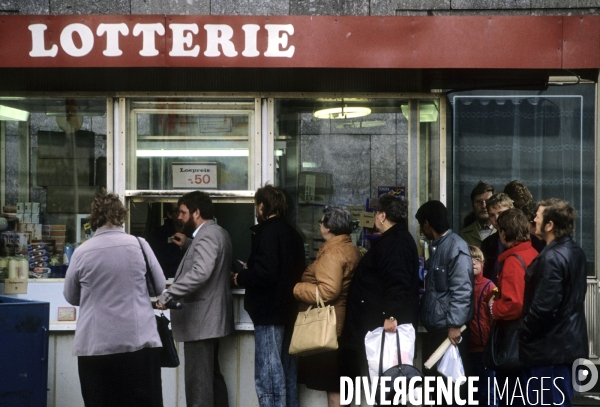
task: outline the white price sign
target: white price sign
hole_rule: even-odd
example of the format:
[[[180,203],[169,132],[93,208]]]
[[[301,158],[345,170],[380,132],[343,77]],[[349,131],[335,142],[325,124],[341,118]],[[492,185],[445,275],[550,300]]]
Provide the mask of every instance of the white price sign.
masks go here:
[[[217,188],[217,163],[172,163],[173,184],[173,188],[187,188],[196,189]]]

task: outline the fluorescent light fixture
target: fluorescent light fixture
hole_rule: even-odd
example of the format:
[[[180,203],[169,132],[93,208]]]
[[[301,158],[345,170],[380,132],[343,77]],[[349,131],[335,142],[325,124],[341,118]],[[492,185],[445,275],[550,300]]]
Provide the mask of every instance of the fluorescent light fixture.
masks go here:
[[[195,150],[191,149],[187,150],[159,150],[136,150],[136,157],[248,157],[249,153],[248,149],[209,149]]]
[[[27,111],[9,107],[8,106],[0,105],[0,120],[15,121],[27,121],[29,117],[29,112]]]
[[[340,106],[338,107],[330,108],[318,110],[314,112],[314,117],[321,119],[344,119],[360,117],[368,115],[371,113],[371,109],[366,107],[354,106]]]
[[[387,122],[382,120],[373,120],[371,121],[365,120],[363,121],[353,121],[353,122],[337,124],[335,127],[338,129],[363,128],[378,127],[385,126]]]
[[[568,84],[576,84],[580,83],[581,79],[577,76],[549,76],[548,81],[549,84],[561,85]]]
[[[420,118],[420,122],[436,122],[438,118],[438,111],[436,106],[432,103],[422,103],[419,107]],[[405,117],[409,118],[409,105],[403,103],[401,106],[402,113]]]

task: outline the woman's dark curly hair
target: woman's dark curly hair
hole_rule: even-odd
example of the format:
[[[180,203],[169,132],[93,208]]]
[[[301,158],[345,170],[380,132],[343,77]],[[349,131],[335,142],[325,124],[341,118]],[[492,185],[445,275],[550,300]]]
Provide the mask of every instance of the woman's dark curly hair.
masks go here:
[[[384,194],[379,197],[379,201],[377,207],[377,211],[381,212],[385,212],[387,219],[394,223],[406,222],[408,215],[408,204],[407,200],[403,197],[399,197],[388,194]]]
[[[113,193],[107,193],[107,191],[103,189],[95,198],[92,204],[91,214],[89,218],[89,222],[93,231],[94,231],[103,226],[117,226],[121,227],[123,225],[127,211],[120,200],[118,195]]]

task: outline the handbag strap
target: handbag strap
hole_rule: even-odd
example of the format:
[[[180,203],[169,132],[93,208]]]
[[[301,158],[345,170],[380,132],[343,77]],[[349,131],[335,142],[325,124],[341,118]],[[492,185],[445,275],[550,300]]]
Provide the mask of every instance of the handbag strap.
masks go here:
[[[150,272],[150,270],[146,255],[141,243],[140,239],[136,236],[139,245],[143,255],[146,268],[145,278],[149,290],[150,286],[154,292],[152,293],[149,292],[149,296],[156,296],[156,290],[152,276]]]
[[[316,301],[317,307],[318,309],[320,304],[320,308],[324,308],[325,306],[324,302],[321,296],[317,285],[316,288]]]
[[[379,374],[380,378],[383,373],[383,353],[385,341],[385,336],[386,332],[387,331],[383,330],[380,351],[379,370]],[[398,360],[398,364],[401,365],[402,363],[401,357],[400,344],[398,330],[396,330],[395,335],[396,333],[397,350]]]
[[[511,255],[517,258],[521,264],[525,272],[527,272],[527,268],[524,261],[518,254],[513,254],[515,255]]]
[[[316,290],[316,308],[318,309],[325,308],[325,305],[321,297],[317,285]],[[306,309],[305,314],[306,315],[308,315],[308,313],[313,307],[313,305],[311,305]]]

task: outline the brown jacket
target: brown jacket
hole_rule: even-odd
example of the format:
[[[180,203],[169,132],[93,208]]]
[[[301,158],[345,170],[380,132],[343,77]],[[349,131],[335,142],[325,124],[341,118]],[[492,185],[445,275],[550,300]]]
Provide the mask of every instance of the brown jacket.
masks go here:
[[[318,251],[316,259],[303,273],[300,283],[296,284],[293,292],[296,299],[301,301],[300,310],[305,310],[310,305],[316,305],[316,296],[315,289],[318,285],[320,295],[325,303],[334,306],[337,320],[337,336],[341,335],[344,323],[346,307],[346,299],[353,274],[360,260],[360,254],[356,245],[352,243],[349,235],[338,235],[326,241]]]

